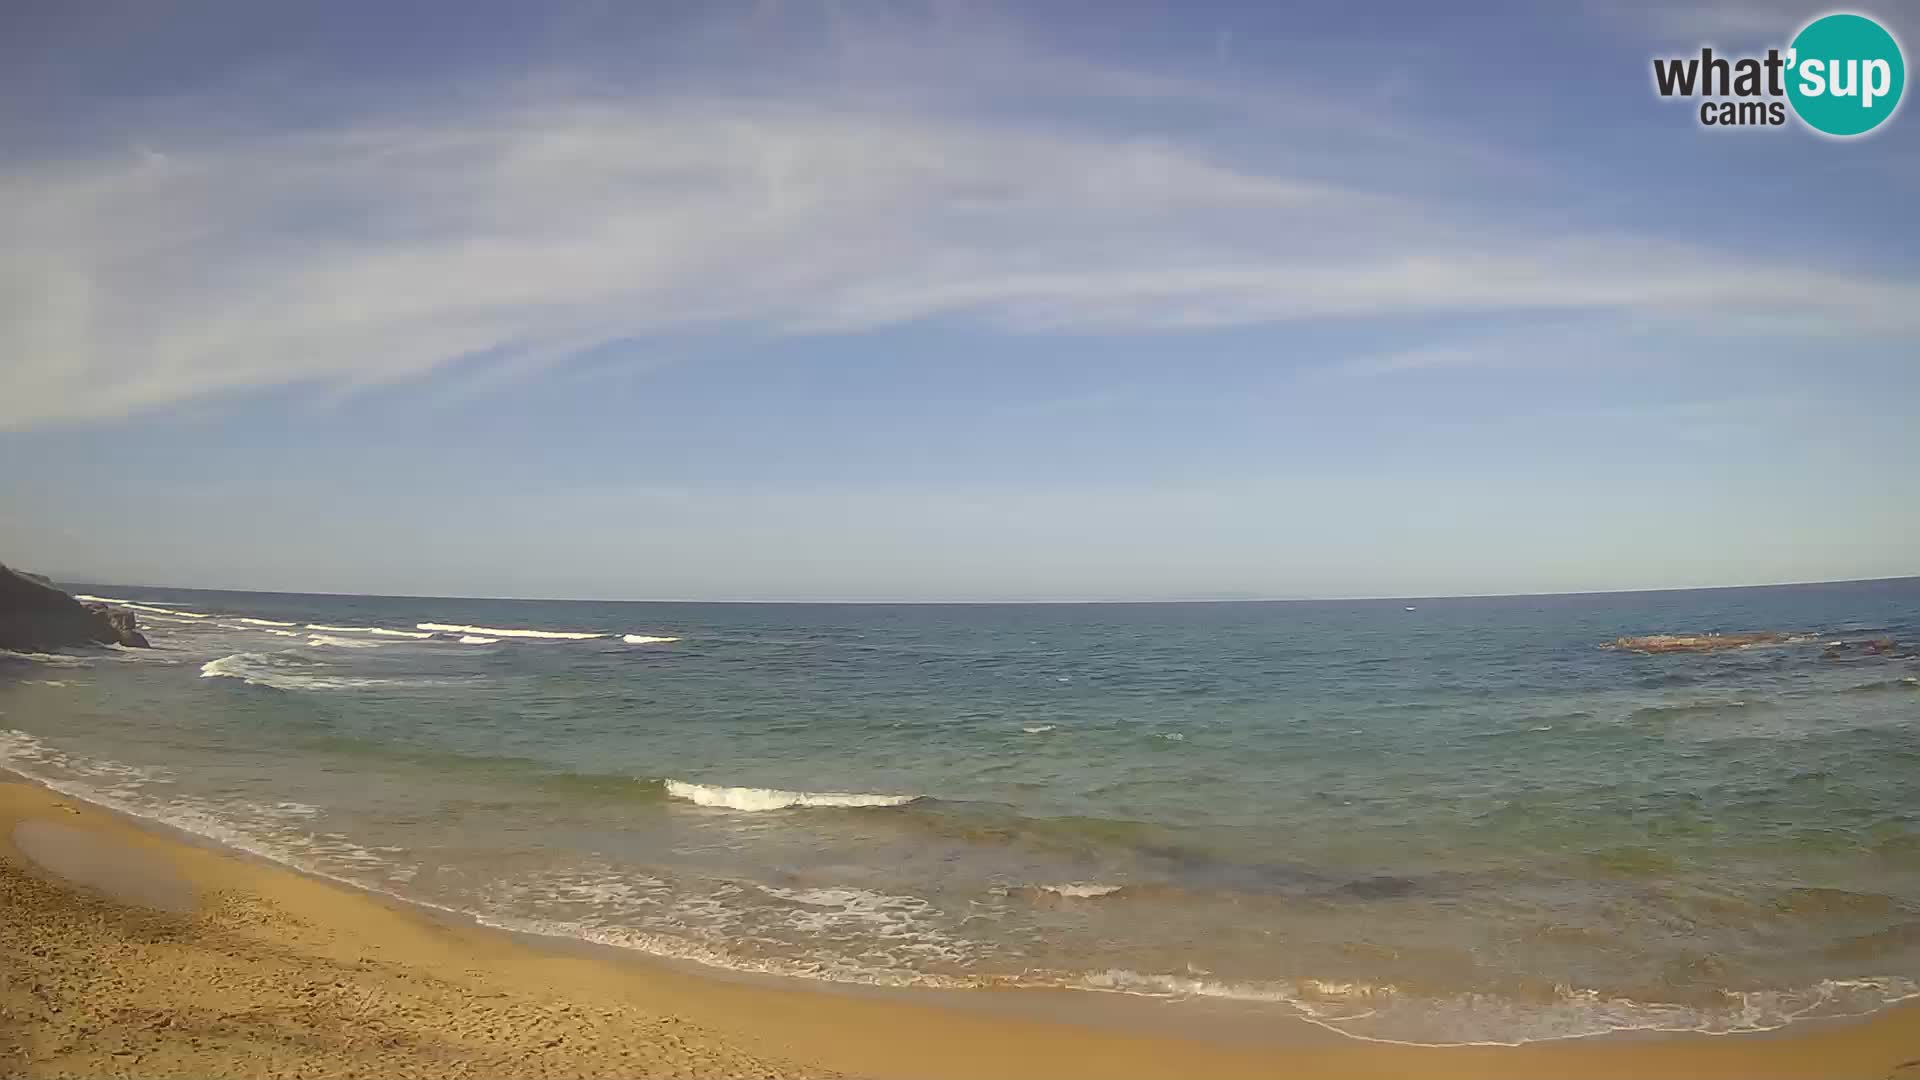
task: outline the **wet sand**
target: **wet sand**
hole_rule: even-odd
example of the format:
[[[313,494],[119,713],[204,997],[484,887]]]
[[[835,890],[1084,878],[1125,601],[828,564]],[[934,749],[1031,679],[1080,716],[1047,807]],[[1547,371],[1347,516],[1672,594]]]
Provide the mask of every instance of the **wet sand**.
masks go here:
[[[789,981],[729,978],[602,949],[555,947],[432,913],[149,828],[25,782],[0,782],[0,1076],[352,1076],[981,1077],[1237,1077],[1610,1078],[1920,1078],[1920,1007],[1912,1004],[1857,1021],[1817,1023],[1767,1035],[1602,1038],[1506,1047],[1410,1047],[1351,1041],[1301,1023],[1272,1024],[1256,1039],[1240,1024],[1179,1006],[1056,992],[844,993]]]

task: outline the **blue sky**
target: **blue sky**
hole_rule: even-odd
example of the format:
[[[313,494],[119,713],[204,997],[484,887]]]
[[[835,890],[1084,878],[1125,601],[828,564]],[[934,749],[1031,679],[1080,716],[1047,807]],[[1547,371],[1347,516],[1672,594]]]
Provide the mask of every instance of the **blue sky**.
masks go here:
[[[1909,107],[1869,138],[1829,141],[1800,128],[1712,131],[1650,89],[1652,56],[1781,46],[1820,6],[1790,3],[901,5],[786,1],[752,5],[7,5],[0,29],[0,559],[88,581],[351,592],[688,599],[1121,599],[1452,594],[1715,585],[1920,574],[1920,130]],[[1913,8],[1885,4],[1874,13],[1914,48]]]

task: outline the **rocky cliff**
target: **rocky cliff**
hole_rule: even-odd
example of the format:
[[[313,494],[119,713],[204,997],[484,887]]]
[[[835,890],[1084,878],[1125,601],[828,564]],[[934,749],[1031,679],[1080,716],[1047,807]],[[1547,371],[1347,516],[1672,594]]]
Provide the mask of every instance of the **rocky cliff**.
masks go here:
[[[79,645],[96,644],[117,644],[144,648],[150,645],[140,632],[133,612],[100,604],[84,604],[35,575],[24,574],[0,565],[0,648],[22,652],[42,652]]]

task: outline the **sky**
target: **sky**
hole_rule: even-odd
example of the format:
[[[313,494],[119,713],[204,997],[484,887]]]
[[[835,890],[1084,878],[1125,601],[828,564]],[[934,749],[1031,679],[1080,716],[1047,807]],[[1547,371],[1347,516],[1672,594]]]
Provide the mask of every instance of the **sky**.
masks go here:
[[[974,4],[784,0],[758,3],[7,4],[0,11],[0,561],[84,582],[391,594],[723,600],[1034,600],[1416,596],[1702,586],[1920,575],[1920,120],[1909,106],[1866,138],[1830,140],[1799,126],[1714,131],[1652,89],[1651,58],[1781,47],[1824,6],[1782,2]],[[1920,7],[1882,1],[1875,15],[1915,53]]]

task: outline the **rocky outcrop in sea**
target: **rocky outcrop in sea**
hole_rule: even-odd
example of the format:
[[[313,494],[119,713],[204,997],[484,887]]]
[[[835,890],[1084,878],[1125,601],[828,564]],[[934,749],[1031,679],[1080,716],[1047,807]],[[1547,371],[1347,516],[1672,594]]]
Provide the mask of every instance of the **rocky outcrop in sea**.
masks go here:
[[[83,645],[112,644],[143,648],[150,647],[132,611],[103,604],[84,603],[53,586],[44,577],[13,570],[0,564],[0,648],[18,652],[43,652]]]

